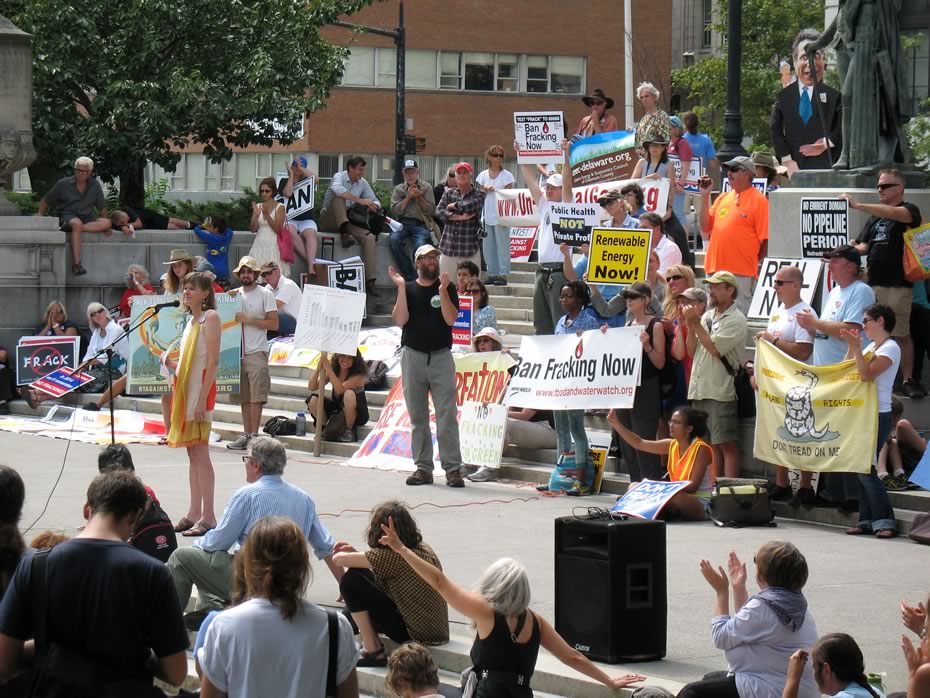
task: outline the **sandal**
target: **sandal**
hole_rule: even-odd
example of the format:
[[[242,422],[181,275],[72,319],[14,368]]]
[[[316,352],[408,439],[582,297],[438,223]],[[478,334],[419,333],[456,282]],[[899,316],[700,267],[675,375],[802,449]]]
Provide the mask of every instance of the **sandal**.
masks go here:
[[[858,526],[854,526],[846,530],[846,535],[864,535],[873,533],[872,529],[864,527]]]
[[[192,521],[186,517],[182,517],[174,526],[174,531],[179,533],[190,530],[195,526],[195,522]]]
[[[893,529],[886,528],[875,531],[876,538],[883,539],[891,539],[897,537],[897,530]]]
[[[357,663],[357,667],[387,667],[387,656],[383,647],[374,652],[361,651]]]
[[[182,536],[187,537],[199,537],[203,536],[208,532],[216,527],[215,525],[209,525],[202,521],[198,522],[192,527],[182,532]]]
[[[72,264],[71,271],[74,276],[79,276],[87,274],[87,270],[84,268],[80,262]]]

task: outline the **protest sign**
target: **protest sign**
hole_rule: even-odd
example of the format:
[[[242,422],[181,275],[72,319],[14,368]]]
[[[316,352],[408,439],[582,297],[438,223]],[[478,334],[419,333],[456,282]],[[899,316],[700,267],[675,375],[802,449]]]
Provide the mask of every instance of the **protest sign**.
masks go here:
[[[501,461],[507,416],[507,410],[504,406],[494,403],[466,403],[461,407],[459,425],[460,445],[463,462],[470,465],[498,467]]]
[[[767,191],[768,183],[766,178],[754,178],[752,181],[752,186],[762,194],[767,195]],[[721,188],[721,194],[731,191],[731,189],[728,178],[725,175],[722,179]]]
[[[136,394],[164,394],[172,391],[172,382],[162,375],[160,357],[166,351],[176,360],[179,351],[181,336],[190,316],[179,307],[167,307],[161,309],[152,319],[140,325],[129,335],[130,353],[127,370],[128,384],[126,392]],[[219,363],[217,367],[216,382],[218,393],[239,393],[242,330],[234,315],[241,310],[241,300],[238,295],[221,294],[215,294],[216,306],[222,325]],[[136,326],[143,314],[151,314],[153,305],[177,300],[176,296],[166,295],[140,296],[133,297],[131,308],[131,324]]]
[[[908,478],[910,482],[914,483],[925,490],[930,490],[930,447],[924,451],[920,460],[911,474]]]
[[[747,317],[761,319],[768,319],[779,305],[775,290],[774,277],[779,270],[788,266],[796,266],[801,270],[803,277],[800,291],[802,301],[812,305],[816,293],[823,265],[819,260],[810,260],[783,258],[772,258],[766,257],[762,263],[757,283],[755,288]]]
[[[271,344],[270,342],[268,364],[282,366],[295,366],[309,368],[315,368],[320,354],[317,350],[303,347],[296,347],[293,342],[293,337],[276,338]]]
[[[800,228],[802,256],[806,258],[822,258],[825,253],[840,245],[848,244],[848,200],[842,199],[801,198]]]
[[[514,112],[515,137],[517,145],[517,162],[521,164],[545,164],[554,160],[561,161],[564,157],[561,147],[561,143],[564,138],[563,112]]]
[[[93,381],[94,377],[88,374],[76,371],[69,367],[63,367],[48,374],[38,379],[32,383],[32,388],[46,393],[54,398],[59,398]]]
[[[607,459],[609,451],[609,446],[599,446],[589,445],[589,456],[595,468],[595,477],[591,490],[593,494],[599,494],[601,487]]]
[[[573,247],[579,247],[589,242],[591,230],[600,223],[603,210],[598,204],[584,204],[553,202],[550,208],[552,215],[552,226],[553,238],[556,244],[564,243]]]
[[[517,369],[510,383],[505,403],[510,406],[553,410],[631,408],[639,380],[642,345],[639,339],[640,327],[611,328],[605,332],[593,330],[583,334],[527,336],[522,341]]]
[[[366,294],[366,283],[364,265],[361,261],[349,263],[334,263],[326,265],[327,269],[328,283],[329,287]],[[362,319],[367,318],[367,308],[363,305]]]
[[[396,381],[386,400],[378,421],[349,462],[351,466],[410,471],[414,469],[411,445],[412,428],[404,399],[402,381]],[[460,409],[469,403],[490,404],[501,402],[509,376],[508,370],[515,362],[509,354],[498,352],[487,352],[458,355],[454,355],[456,398]],[[432,434],[435,472],[441,473],[436,435],[435,412],[430,399],[430,414],[428,422]]]
[[[689,171],[685,180],[684,191],[690,193],[699,193],[699,180],[703,174],[703,168],[702,159],[698,157],[694,157],[690,162]],[[680,175],[682,164],[679,156],[675,155],[668,155],[669,162],[674,168],[676,180]]]
[[[474,296],[468,295],[463,295],[458,298],[459,311],[456,319],[452,327],[453,346],[471,346],[473,331],[473,310]]]
[[[328,352],[334,352],[354,356],[357,351],[362,316],[366,300],[366,294],[329,287],[308,285],[304,287],[301,304],[294,337],[294,345]]]
[[[20,338],[15,351],[17,385],[29,385],[58,369],[66,367],[76,369],[79,361],[80,336],[29,336]]]
[[[652,481],[647,479],[633,484],[611,509],[611,513],[625,514],[644,519],[656,519],[660,514],[663,508],[676,493],[689,485],[689,481]]]
[[[511,252],[511,260],[515,262],[524,262],[529,261],[535,240],[537,231],[537,226],[524,227],[519,226],[509,228],[510,232]]]
[[[313,209],[315,201],[315,178],[309,177],[293,186],[292,195],[286,200],[286,216],[287,220],[292,220],[305,213]]]
[[[593,228],[590,245],[587,282],[593,284],[621,284],[626,285],[639,281],[645,281],[650,250],[651,230],[641,229],[598,228]]]
[[[597,204],[598,199],[611,190],[620,190],[628,183],[637,183],[644,191],[644,207],[647,212],[666,212],[670,188],[669,179],[659,179],[619,180],[599,183],[573,189],[573,201],[578,204]],[[528,189],[501,189],[495,193],[500,225],[512,227],[532,227],[540,224],[537,202],[533,200]]]
[[[764,340],[758,340],[756,349],[755,378],[758,385],[757,410],[754,445],[754,456],[762,461],[810,471],[869,473],[875,452],[878,407],[875,383],[861,381],[854,360],[824,366],[812,366],[797,361]]]
[[[906,259],[905,270],[908,279],[915,281],[919,280],[918,275],[924,278],[930,277],[930,224],[926,224],[917,228],[907,230],[904,235],[905,250],[913,267],[913,275],[910,275]]]
[[[569,157],[573,183],[579,187],[597,183],[629,179],[639,158],[635,148],[635,136],[633,132],[615,131],[595,134],[586,138],[575,140],[571,143]]]

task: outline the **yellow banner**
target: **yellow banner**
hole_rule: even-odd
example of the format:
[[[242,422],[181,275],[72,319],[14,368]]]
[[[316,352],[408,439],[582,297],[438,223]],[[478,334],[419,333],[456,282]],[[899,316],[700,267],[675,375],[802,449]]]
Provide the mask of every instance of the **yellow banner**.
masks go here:
[[[826,366],[810,366],[794,360],[764,340],[757,342],[755,374],[758,389],[754,452],[755,457],[763,461],[808,471],[869,473],[876,448],[878,407],[875,384],[861,381],[854,360]]]
[[[650,251],[651,230],[643,229],[628,229],[594,228],[591,234],[587,276],[587,282],[594,284],[619,284],[626,285],[639,281],[645,281]]]

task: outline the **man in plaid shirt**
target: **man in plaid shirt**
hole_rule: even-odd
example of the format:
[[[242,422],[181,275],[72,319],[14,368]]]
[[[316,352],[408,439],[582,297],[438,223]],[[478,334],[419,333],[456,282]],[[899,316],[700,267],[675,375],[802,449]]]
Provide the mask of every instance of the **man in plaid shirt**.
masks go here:
[[[462,261],[470,260],[480,267],[480,242],[479,234],[481,218],[486,192],[473,186],[473,168],[468,162],[460,162],[454,166],[455,178],[455,186],[446,189],[436,208],[436,217],[443,223],[443,231],[440,242],[440,273],[446,273],[454,277],[458,266]]]

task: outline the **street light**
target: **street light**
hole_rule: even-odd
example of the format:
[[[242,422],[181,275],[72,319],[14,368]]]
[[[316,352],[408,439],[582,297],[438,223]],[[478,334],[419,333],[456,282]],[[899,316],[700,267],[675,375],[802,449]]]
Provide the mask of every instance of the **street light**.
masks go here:
[[[741,119],[741,22],[742,0],[727,0],[727,100],[724,118],[723,145],[718,152],[719,161],[724,162],[738,156],[744,156],[748,154],[742,144],[743,134]]]

